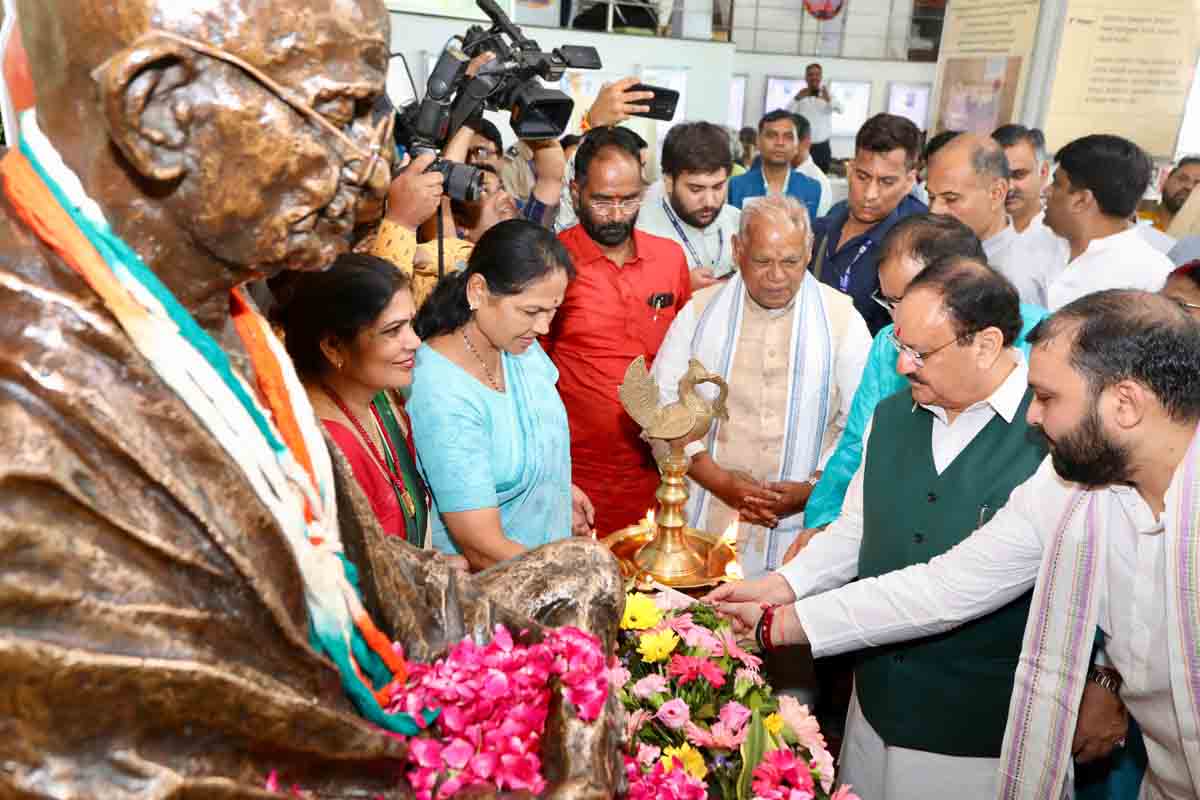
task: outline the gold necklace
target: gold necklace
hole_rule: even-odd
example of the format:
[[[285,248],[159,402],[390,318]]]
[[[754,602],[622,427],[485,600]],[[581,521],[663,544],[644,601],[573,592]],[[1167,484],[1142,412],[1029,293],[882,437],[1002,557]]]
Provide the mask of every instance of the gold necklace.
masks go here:
[[[496,392],[503,392],[485,361],[473,345],[468,336],[466,330],[466,326],[462,326],[462,338],[467,348],[478,361],[484,371],[488,381]]]

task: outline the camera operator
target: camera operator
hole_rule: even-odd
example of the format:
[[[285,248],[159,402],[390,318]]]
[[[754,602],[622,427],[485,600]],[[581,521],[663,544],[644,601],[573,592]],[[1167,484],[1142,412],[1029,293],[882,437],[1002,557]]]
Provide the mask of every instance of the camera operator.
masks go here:
[[[442,244],[443,272],[461,270],[465,265],[474,245],[485,232],[499,222],[520,217],[552,229],[558,212],[559,197],[565,170],[565,157],[557,140],[536,140],[527,142],[534,155],[534,170],[537,177],[533,190],[520,206],[503,186],[495,167],[485,161],[476,161],[473,165],[484,172],[484,194],[473,202],[442,197],[445,233]],[[424,243],[418,244],[418,226],[412,226],[410,237],[383,226],[369,252],[396,264],[411,277],[415,303],[419,307],[432,291],[439,278],[437,243],[433,226],[426,224]],[[481,136],[465,124],[449,141],[442,154],[444,161],[463,162]],[[425,214],[424,224],[434,221],[434,207],[416,211],[411,215]]]

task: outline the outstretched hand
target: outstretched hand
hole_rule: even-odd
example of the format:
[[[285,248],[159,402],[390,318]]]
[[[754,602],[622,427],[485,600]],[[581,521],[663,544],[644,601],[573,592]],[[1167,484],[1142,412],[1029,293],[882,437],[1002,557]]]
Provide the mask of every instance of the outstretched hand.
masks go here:
[[[594,127],[619,124],[636,114],[650,112],[650,107],[644,101],[652,100],[654,96],[653,92],[631,92],[630,88],[640,83],[640,79],[636,77],[628,77],[603,86],[587,115],[590,125]]]
[[[760,578],[724,583],[714,589],[702,597],[702,601],[715,605],[722,603],[737,603],[748,602],[758,604],[779,605],[795,601],[795,595],[785,578],[777,573],[772,573]]]

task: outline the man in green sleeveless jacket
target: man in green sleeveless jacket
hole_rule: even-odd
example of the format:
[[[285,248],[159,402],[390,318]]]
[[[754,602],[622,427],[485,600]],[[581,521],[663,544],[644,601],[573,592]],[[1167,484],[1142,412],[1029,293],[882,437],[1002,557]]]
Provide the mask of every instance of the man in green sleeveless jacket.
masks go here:
[[[915,278],[894,312],[897,370],[908,379],[908,387],[880,402],[866,436],[865,459],[850,485],[841,516],[769,579],[798,599],[835,588],[857,577],[867,578],[926,561],[954,547],[1006,503],[1009,493],[1033,474],[1047,452],[1024,421],[1030,399],[1027,363],[1014,345],[1022,325],[1017,292],[1010,282],[979,259],[954,256],[937,260]],[[865,797],[888,800],[982,797],[993,795],[1006,718],[1029,605],[1028,592],[1002,608],[950,633],[860,652],[855,671],[855,685],[841,758],[841,778]],[[856,619],[805,620],[806,630],[828,624],[818,635],[833,637],[856,626]]]

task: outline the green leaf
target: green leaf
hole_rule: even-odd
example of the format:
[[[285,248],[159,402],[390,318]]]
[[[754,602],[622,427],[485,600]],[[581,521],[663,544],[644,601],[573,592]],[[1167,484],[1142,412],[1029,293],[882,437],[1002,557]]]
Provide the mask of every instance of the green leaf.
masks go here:
[[[742,768],[737,785],[737,800],[747,800],[751,795],[751,788],[753,771],[762,759],[767,747],[769,735],[764,726],[762,716],[759,711],[755,710],[747,724],[748,731],[740,749],[742,760]]]

